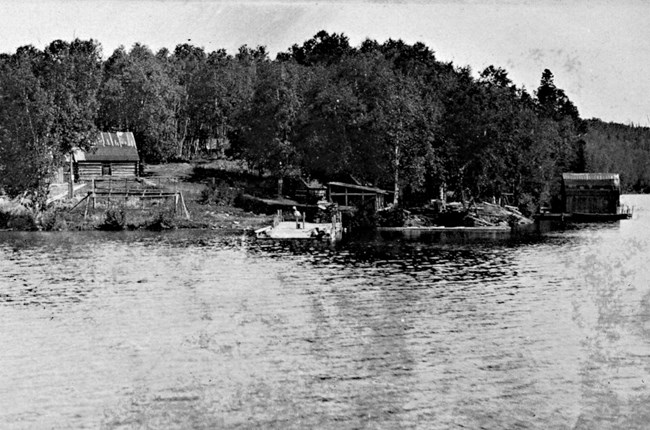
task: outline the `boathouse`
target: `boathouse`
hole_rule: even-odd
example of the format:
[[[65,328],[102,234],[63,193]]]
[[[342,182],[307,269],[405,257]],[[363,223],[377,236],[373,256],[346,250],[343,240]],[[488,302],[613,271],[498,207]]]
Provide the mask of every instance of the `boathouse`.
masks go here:
[[[101,178],[113,177],[126,178],[138,176],[140,161],[134,136],[132,132],[101,132],[91,147],[87,151],[81,150],[74,151],[74,164],[75,176],[77,180],[83,181]]]
[[[564,173],[562,176],[562,198],[565,213],[572,214],[617,214],[620,196],[620,183],[619,174],[611,173]]]
[[[353,184],[338,182],[329,182],[327,185],[328,197],[331,202],[336,203],[340,206],[345,207],[356,206],[370,204],[374,204],[375,211],[384,208],[386,204],[386,198],[391,192],[377,188]]]

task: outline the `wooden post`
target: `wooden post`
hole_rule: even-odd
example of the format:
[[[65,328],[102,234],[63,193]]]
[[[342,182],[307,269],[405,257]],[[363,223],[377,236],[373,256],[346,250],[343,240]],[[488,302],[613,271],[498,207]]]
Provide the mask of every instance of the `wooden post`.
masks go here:
[[[70,168],[69,182],[68,193],[68,198],[71,198],[70,199],[74,197],[74,180],[73,159],[73,151],[71,151],[70,154],[70,164],[69,162]]]
[[[190,219],[190,215],[185,204],[183,196],[181,192],[179,192],[180,196],[180,199],[182,204],[183,210],[184,208],[185,215],[188,220]]]
[[[307,227],[305,226],[306,214],[304,210],[303,209],[302,216],[302,229],[304,229]]]
[[[277,227],[283,220],[282,210],[280,209],[278,209],[275,216],[274,215],[273,223],[273,227]]]
[[[87,195],[86,198],[86,202],[84,216],[84,220],[88,219],[87,218],[89,205],[90,203],[89,195]]]
[[[96,201],[96,187],[95,180],[93,177],[92,182],[92,206],[93,210],[95,209]]]

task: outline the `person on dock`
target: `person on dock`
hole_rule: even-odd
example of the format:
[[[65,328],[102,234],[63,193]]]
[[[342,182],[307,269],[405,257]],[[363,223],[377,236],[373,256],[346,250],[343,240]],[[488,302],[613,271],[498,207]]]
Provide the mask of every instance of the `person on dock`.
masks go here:
[[[300,229],[300,223],[301,213],[295,206],[292,207],[294,211],[293,213],[296,221],[296,228],[299,229]]]

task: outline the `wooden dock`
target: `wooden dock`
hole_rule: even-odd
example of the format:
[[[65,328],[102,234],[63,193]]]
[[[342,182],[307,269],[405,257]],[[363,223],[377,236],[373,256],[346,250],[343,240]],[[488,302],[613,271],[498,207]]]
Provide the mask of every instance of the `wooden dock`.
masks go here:
[[[301,227],[297,229],[295,221],[284,221],[273,227],[270,226],[256,231],[258,238],[279,239],[317,239],[331,235],[332,227],[332,223],[308,223],[310,222],[300,223]]]
[[[628,219],[632,218],[633,213],[631,209],[626,211],[617,213],[546,213],[534,215],[534,218],[539,221],[577,222],[575,223],[586,222],[608,222]]]
[[[380,227],[376,229],[377,237],[386,240],[408,240],[441,243],[456,243],[490,241],[500,241],[536,235],[540,233],[539,225],[535,223],[529,223],[513,227],[508,226],[452,227],[437,226],[417,227]]]
[[[256,237],[260,239],[285,240],[314,240],[336,242],[341,240],[343,232],[341,214],[336,212],[331,222],[306,222],[303,213],[303,219],[297,223],[295,220],[285,222],[282,216],[282,211],[278,211],[272,226],[262,228],[255,231]]]

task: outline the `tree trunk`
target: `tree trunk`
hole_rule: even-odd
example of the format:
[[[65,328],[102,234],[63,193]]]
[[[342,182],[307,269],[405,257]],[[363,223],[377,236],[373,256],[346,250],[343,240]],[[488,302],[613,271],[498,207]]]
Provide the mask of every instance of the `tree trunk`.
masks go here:
[[[394,150],[395,157],[394,186],[394,194],[393,205],[398,207],[399,199],[399,193],[400,189],[399,184],[399,177],[400,159],[399,157],[400,153],[398,144],[396,144]]]

